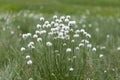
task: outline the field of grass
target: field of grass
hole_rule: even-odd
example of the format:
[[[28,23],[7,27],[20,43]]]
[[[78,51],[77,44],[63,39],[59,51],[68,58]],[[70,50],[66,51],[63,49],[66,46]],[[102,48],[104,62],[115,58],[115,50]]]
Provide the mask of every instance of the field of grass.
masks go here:
[[[15,0],[0,0],[0,80],[120,80],[120,22],[120,0],[92,0],[94,1],[86,0],[24,0],[17,1]]]

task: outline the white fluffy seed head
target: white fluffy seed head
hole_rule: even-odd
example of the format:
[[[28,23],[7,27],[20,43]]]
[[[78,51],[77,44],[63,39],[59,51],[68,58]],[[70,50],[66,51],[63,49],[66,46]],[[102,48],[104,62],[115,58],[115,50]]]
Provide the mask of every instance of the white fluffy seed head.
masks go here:
[[[69,22],[69,19],[65,19],[65,22]]]
[[[67,15],[66,18],[69,19],[72,17],[69,15]]]
[[[101,54],[100,53],[99,58],[101,58],[105,55]]]
[[[42,27],[41,26],[40,24],[36,24],[38,25],[36,26],[38,29]]]
[[[40,21],[44,21],[44,17],[40,17]]]
[[[53,19],[57,19],[57,15],[55,15],[54,14]]]
[[[74,34],[73,36],[74,38],[78,38],[79,36],[79,34]]]
[[[79,47],[83,47],[84,45],[84,43],[79,43]]]
[[[118,47],[117,50],[120,51],[120,47]]]
[[[73,50],[71,48],[67,48],[66,51],[67,52],[71,52]]]
[[[69,21],[68,26],[72,26],[76,24],[76,21]]]
[[[33,78],[29,78],[29,80],[33,80]]]
[[[22,38],[24,39],[27,39],[28,37],[28,35],[26,34],[22,34]]]
[[[76,51],[77,50],[81,49],[79,47],[75,47]]]
[[[76,42],[74,41],[76,40],[71,40],[72,43]]]
[[[35,34],[34,33],[33,38],[38,38],[38,36],[39,35]]]
[[[28,60],[27,63],[29,65],[33,64],[32,63],[32,60]]]
[[[87,47],[90,48],[92,47],[92,44],[87,44]]]
[[[25,51],[25,48],[23,47],[21,47],[21,51]]]
[[[30,59],[30,55],[26,55],[26,59]]]
[[[52,43],[50,42],[46,42],[46,46],[52,46]]]
[[[61,16],[60,19],[60,20],[64,20],[65,18],[65,16]]]
[[[42,38],[37,38],[37,42],[42,42]]]
[[[33,48],[31,49],[36,48],[34,46],[34,42],[29,42],[28,46],[27,44],[28,48]]]
[[[48,25],[49,23],[49,21],[45,21],[45,23],[44,24]]]
[[[75,69],[71,67],[70,69],[69,67],[69,71],[73,71]]]
[[[95,52],[96,50],[95,46],[94,48],[93,46],[92,51]]]

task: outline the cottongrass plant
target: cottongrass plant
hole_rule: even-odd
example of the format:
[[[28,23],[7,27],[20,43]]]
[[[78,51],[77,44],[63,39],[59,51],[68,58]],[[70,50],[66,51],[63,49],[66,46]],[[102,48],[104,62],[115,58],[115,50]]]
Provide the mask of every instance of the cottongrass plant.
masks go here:
[[[96,48],[91,44],[89,40],[91,37],[91,35],[83,29],[80,28],[80,26],[78,26],[76,21],[72,20],[71,21],[71,16],[63,16],[57,17],[59,16],[55,15],[52,17],[54,18],[49,21],[44,18],[45,17],[40,17],[40,23],[36,25],[36,29],[32,35],[32,33],[28,33],[22,34],[22,38],[26,44],[26,46],[22,46],[21,48],[21,52],[25,55],[25,59],[26,59],[24,67],[25,80],[83,80],[88,79],[86,78],[90,76],[85,76],[90,74],[92,73],[88,73],[94,71],[93,70],[93,59]],[[87,72],[87,70],[89,70],[91,71]],[[100,57],[103,57],[101,54]]]

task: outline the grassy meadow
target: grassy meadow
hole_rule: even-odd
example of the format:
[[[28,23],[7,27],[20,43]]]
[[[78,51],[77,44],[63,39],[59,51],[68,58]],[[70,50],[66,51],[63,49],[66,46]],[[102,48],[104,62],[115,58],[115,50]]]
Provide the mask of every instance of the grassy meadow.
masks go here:
[[[0,80],[120,80],[120,0],[91,0],[93,1],[87,0],[22,0],[18,1],[16,0],[0,0]]]

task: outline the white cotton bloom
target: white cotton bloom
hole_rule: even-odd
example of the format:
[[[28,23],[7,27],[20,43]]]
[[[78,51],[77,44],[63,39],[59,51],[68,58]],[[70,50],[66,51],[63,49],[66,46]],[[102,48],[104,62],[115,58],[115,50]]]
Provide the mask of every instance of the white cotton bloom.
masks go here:
[[[104,70],[104,74],[105,73],[108,71]]]
[[[60,24],[57,23],[55,23],[54,26],[56,27]]]
[[[84,39],[80,41],[83,43],[84,43],[88,44],[89,42],[90,41]]]
[[[32,45],[33,46],[31,46],[28,48],[34,49],[36,47]]]
[[[75,47],[76,51],[77,50],[81,49],[79,47]]]
[[[40,17],[40,21],[44,21],[44,17]]]
[[[70,69],[69,67],[69,71],[73,71],[75,69],[71,67]]]
[[[54,25],[56,23],[53,21],[51,21],[51,25]]]
[[[38,30],[35,31],[36,34],[40,34],[40,31]],[[35,35],[36,39],[38,36],[36,37]]]
[[[79,43],[79,47],[83,47],[84,45],[84,43]]]
[[[27,33],[27,36],[30,37],[33,35],[31,33]]]
[[[65,22],[69,22],[69,19],[65,19]]]
[[[69,21],[68,26],[72,26],[76,24],[76,21]]]
[[[83,29],[81,29],[80,32],[82,32],[82,33],[86,31]]]
[[[27,39],[28,37],[28,35],[26,34],[22,34],[22,38],[24,39]]]
[[[11,31],[12,36],[15,32],[13,31]]]
[[[63,24],[59,24],[60,27],[64,27],[66,25]]]
[[[51,27],[51,24],[47,24],[46,26],[47,28]]]
[[[66,18],[69,19],[72,17],[69,15],[67,15]]]
[[[65,18],[65,16],[61,16],[60,19],[60,20],[64,20]]]
[[[48,31],[45,30],[43,30],[39,32],[41,33],[39,34],[44,34]]]
[[[92,47],[92,44],[87,44],[87,47],[90,48]]]
[[[52,32],[49,32],[48,35],[51,36],[55,33]]]
[[[71,29],[69,30],[72,32],[75,30]]]
[[[39,35],[35,34],[34,33],[33,38],[38,38],[38,36]]]
[[[117,50],[120,51],[120,47],[118,47]]]
[[[84,34],[86,37],[87,33],[88,32],[83,32],[83,36]]]
[[[32,60],[28,60],[27,63],[29,65],[33,64],[32,63]]]
[[[50,42],[46,42],[46,46],[52,46],[52,43]]]
[[[63,46],[66,46],[68,44],[64,43],[63,42]]]
[[[54,14],[53,19],[57,19],[57,15],[55,15]]]
[[[21,51],[25,51],[25,48],[23,47],[21,47]]]
[[[73,50],[71,48],[67,48],[66,51],[67,52],[71,52]]]
[[[76,30],[75,32],[76,34],[80,33],[80,30]]]
[[[87,33],[85,36],[88,38],[91,38],[91,35]]]
[[[26,55],[26,59],[30,59],[30,55]]]
[[[61,21],[58,19],[56,19],[55,22],[58,23]]]
[[[44,24],[48,25],[49,23],[49,21],[45,21],[45,23]]]
[[[42,26],[43,28],[47,28],[45,27],[48,25],[44,24]]]
[[[93,46],[92,51],[95,52],[96,50],[95,46],[94,48]]]
[[[101,58],[105,55],[101,54],[100,53],[99,58]]]
[[[33,78],[29,78],[29,80],[33,80]]]
[[[36,24],[38,25],[36,26],[38,29],[42,27],[41,26],[40,24]]]
[[[42,38],[37,38],[37,42],[42,42]]]
[[[27,44],[28,48],[36,48],[34,46],[34,42],[29,42],[28,46]]]
[[[73,36],[74,38],[78,38],[79,36],[79,34],[74,34]]]
[[[109,38],[110,38],[110,35],[108,33],[106,37]]]
[[[71,40],[72,43],[76,42],[74,41],[76,40]]]

